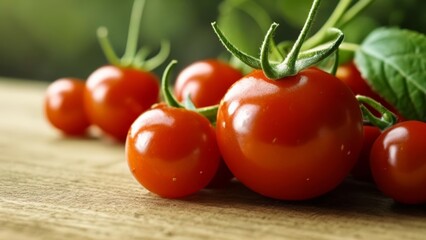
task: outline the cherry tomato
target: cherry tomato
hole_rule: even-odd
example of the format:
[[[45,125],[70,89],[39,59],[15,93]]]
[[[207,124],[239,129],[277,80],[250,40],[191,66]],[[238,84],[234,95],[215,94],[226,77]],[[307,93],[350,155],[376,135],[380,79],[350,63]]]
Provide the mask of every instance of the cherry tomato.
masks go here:
[[[186,196],[194,193],[202,189],[211,181],[218,169],[220,158],[220,153],[218,148],[214,129],[208,120],[204,117],[196,112],[180,108],[176,108],[163,106],[157,106],[143,113],[137,119],[132,125],[128,134],[125,147],[128,164],[135,178],[148,190],[163,197],[170,198],[177,198]]]
[[[174,93],[178,101],[182,101],[189,96],[196,107],[204,107],[218,104],[230,86],[242,77],[242,73],[226,63],[212,59],[199,61],[184,68],[179,74],[176,80],[174,88]]]
[[[130,68],[124,68],[108,65],[100,68],[93,72],[89,77],[86,84],[85,99],[85,104],[88,115],[92,123],[100,128],[103,132],[119,141],[125,141],[128,130],[134,120],[142,113],[148,109],[159,100],[159,80],[154,74]]]
[[[379,189],[386,195],[391,197],[399,202],[409,204],[417,204],[426,203],[426,145],[424,139],[426,135],[426,123],[415,121],[405,121],[397,124],[385,130],[377,139],[374,143],[371,152],[371,168],[374,179]]]
[[[233,85],[225,95],[219,107],[216,126],[218,142],[223,157],[228,166],[237,179],[256,192],[269,197],[286,200],[300,200],[312,198],[323,194],[335,188],[349,173],[357,160],[362,144],[363,136],[361,111],[354,95],[346,85],[335,77],[316,68],[310,68],[301,71],[296,75],[275,81],[267,79],[263,72],[258,70],[244,77]]]
[[[372,178],[370,166],[370,154],[372,146],[381,133],[381,131],[378,127],[365,125],[363,128],[364,136],[364,138],[361,152],[357,161],[352,171],[352,176],[356,179],[364,181],[372,181],[373,179]]]
[[[348,85],[355,95],[361,95],[366,96],[372,98],[380,103],[388,109],[397,115],[397,116],[400,121],[404,120],[403,116],[397,111],[397,109],[390,104],[385,100],[368,85],[366,81],[361,75],[359,71],[353,61],[352,61],[338,67],[336,74],[336,77],[343,81],[344,83]],[[372,112],[379,116],[379,114],[375,109],[369,108]]]
[[[51,83],[47,89],[44,101],[44,112],[49,122],[55,127],[67,135],[84,135],[87,129],[90,125],[90,123],[84,108],[84,94],[85,84],[83,80],[72,78],[61,78]]]

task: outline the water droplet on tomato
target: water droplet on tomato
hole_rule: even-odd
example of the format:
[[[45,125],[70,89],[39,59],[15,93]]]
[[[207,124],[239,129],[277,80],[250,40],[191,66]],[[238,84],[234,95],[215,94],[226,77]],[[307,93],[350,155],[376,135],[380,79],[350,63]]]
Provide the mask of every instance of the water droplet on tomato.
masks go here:
[[[172,179],[173,182],[176,182],[177,180],[176,176],[175,178],[174,176]]]

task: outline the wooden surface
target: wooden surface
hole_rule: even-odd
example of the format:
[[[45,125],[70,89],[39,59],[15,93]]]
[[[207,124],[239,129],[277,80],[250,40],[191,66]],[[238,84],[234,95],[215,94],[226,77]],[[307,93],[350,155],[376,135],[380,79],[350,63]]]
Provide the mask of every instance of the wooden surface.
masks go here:
[[[0,239],[276,239],[426,239],[426,206],[410,207],[402,206],[383,196],[371,185],[348,179],[336,190],[318,199],[305,202],[290,202],[271,200],[253,193],[237,182],[222,190],[204,191],[185,199],[177,200],[162,199],[146,191],[133,179],[126,165],[123,146],[96,139],[65,139],[48,125],[42,115],[42,101],[46,84],[6,79],[0,79]]]

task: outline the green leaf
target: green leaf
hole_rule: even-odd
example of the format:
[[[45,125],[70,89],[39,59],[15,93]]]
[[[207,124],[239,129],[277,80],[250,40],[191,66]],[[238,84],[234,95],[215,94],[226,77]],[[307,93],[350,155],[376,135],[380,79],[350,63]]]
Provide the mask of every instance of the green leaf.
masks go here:
[[[396,108],[405,118],[426,121],[426,36],[417,32],[395,28],[379,28],[368,35],[355,54],[355,62],[362,75],[375,91]]]

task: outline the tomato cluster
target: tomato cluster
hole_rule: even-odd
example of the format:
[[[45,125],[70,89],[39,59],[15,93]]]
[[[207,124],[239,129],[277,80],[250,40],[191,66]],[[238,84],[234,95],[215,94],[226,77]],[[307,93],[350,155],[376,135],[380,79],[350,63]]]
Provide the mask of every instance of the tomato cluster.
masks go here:
[[[115,140],[124,142],[129,128],[132,123],[139,115],[150,107],[159,100],[159,80],[152,73],[129,68],[122,68],[111,65],[107,65],[98,69],[90,75],[86,81],[69,78],[63,78],[53,82],[48,88],[45,99],[45,113],[50,123],[67,135],[82,135],[87,134],[87,129],[92,125],[96,126],[102,130],[105,135],[114,138]]]
[[[382,129],[371,125],[364,125],[364,138],[362,150],[355,166],[352,171],[352,175],[356,178],[365,181],[373,181],[383,193],[399,202],[409,204],[417,204],[426,202],[426,158],[426,153],[425,146],[422,141],[422,136],[426,136],[426,123],[419,121],[405,121],[392,105],[386,102],[378,93],[371,89],[367,82],[361,75],[353,61],[339,67],[337,75],[342,81],[346,83],[355,94],[359,94],[367,96],[375,100],[386,107],[393,112],[398,119],[398,123]],[[376,115],[381,113],[375,111]]]
[[[328,44],[322,44],[311,50],[302,51],[302,46],[313,18],[311,15],[287,56],[283,53],[280,61],[270,59],[269,53],[275,51],[272,39],[277,24],[272,24],[262,45],[259,59],[245,54],[227,40],[214,23],[213,28],[223,44],[232,54],[254,70],[246,75],[228,63],[214,59],[198,61],[185,67],[177,76],[173,89],[169,88],[170,71],[176,62],[171,62],[166,69],[161,80],[152,73],[152,66],[158,66],[165,58],[161,51],[157,57],[144,65],[142,60],[127,57],[136,55],[128,52],[121,60],[109,56],[111,64],[96,69],[85,81],[71,78],[58,79],[47,88],[44,108],[47,118],[52,125],[68,135],[86,135],[90,126],[98,127],[105,135],[125,144],[125,154],[129,168],[136,180],[149,191],[166,198],[181,198],[206,188],[222,187],[234,178],[255,192],[271,198],[283,200],[304,200],[314,198],[330,192],[351,174],[357,179],[373,181],[383,193],[401,203],[416,204],[426,203],[426,153],[422,138],[426,133],[426,123],[415,121],[406,121],[363,79],[354,62],[339,66],[335,75],[321,67],[323,61],[336,53],[339,45],[343,40],[343,34],[338,30],[334,30],[335,38],[327,37]],[[320,1],[315,0],[310,15],[314,13]],[[103,46],[108,46],[104,34],[100,39]],[[395,124],[394,115],[399,116],[400,122]],[[357,95],[370,97],[363,100]]]

